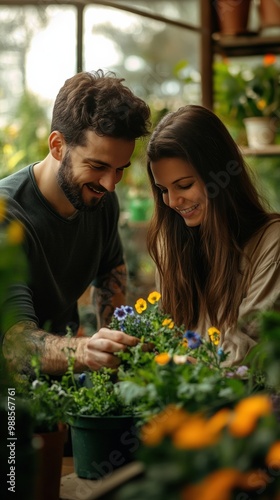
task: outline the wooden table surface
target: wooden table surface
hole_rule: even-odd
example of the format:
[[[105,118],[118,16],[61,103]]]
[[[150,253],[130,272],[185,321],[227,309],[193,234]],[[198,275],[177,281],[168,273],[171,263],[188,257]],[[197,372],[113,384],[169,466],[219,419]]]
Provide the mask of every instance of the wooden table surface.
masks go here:
[[[73,457],[63,457],[62,471],[61,475],[62,477],[67,475],[73,473],[74,471]]]
[[[114,491],[127,482],[136,478],[144,473],[144,467],[142,463],[138,462],[132,462],[112,472],[101,479],[93,480],[78,478],[74,471],[73,457],[64,457],[63,460],[60,491],[60,500],[88,500],[105,499],[109,498],[112,500],[114,496]]]

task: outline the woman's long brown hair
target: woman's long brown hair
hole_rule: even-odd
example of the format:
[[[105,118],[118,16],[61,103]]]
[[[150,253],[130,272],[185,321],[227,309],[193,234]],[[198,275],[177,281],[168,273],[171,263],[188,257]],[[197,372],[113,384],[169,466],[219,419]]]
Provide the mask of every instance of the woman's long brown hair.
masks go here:
[[[148,231],[148,250],[156,265],[159,274],[163,309],[169,313],[177,324],[184,324],[189,328],[195,328],[199,319],[209,316],[211,324],[219,328],[236,324],[239,307],[249,285],[251,265],[249,259],[244,252],[244,246],[257,231],[276,215],[269,212],[261,198],[252,180],[251,175],[237,146],[221,121],[215,114],[202,106],[188,105],[164,117],[155,129],[149,142],[147,151],[148,163],[148,172],[155,201],[155,208]],[[181,216],[164,204],[160,190],[155,186],[150,164],[164,158],[181,158],[193,166],[204,183],[208,199],[206,217],[199,227],[188,227]],[[247,259],[246,270],[243,274],[240,266],[242,256]]]

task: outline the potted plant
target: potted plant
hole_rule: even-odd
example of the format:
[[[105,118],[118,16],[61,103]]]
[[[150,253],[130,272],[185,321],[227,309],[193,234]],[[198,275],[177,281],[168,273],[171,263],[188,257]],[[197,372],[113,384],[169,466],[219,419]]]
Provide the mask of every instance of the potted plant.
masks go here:
[[[277,27],[278,29],[277,34],[279,33],[280,21],[280,4],[279,0],[260,0],[259,4],[260,26],[262,33],[268,35],[273,33],[271,29]]]
[[[251,318],[260,332],[260,342],[250,353],[247,359],[250,364],[250,370],[247,366],[234,368],[227,376],[234,382],[242,382],[234,378],[239,374],[247,387],[245,391],[232,386],[230,396],[229,387],[220,387],[224,397],[219,407],[203,405],[203,398],[199,401],[211,379],[210,373],[196,386],[197,400],[196,408],[190,405],[190,401],[185,405],[180,393],[180,403],[176,405],[176,399],[171,399],[165,407],[146,422],[141,431],[141,443],[137,457],[144,463],[146,473],[142,479],[120,489],[117,500],[132,500],[135,496],[149,500],[166,500],[170,498],[188,500],[199,500],[245,498],[258,498],[262,500],[278,500],[280,492],[280,441],[279,412],[275,414],[274,396],[279,394],[280,384],[279,357],[280,313],[275,311],[255,315]],[[209,332],[212,345],[201,344],[201,340],[196,332],[188,332],[189,347],[193,347],[197,363],[195,367],[203,360],[212,359],[213,368],[220,369],[220,364],[213,349],[219,338],[219,333],[212,327]],[[164,366],[170,367],[170,360],[166,355],[161,357],[160,363]],[[216,391],[212,389],[213,400],[218,396]],[[192,387],[190,383],[185,388],[192,393]],[[225,356],[218,348],[217,356]],[[210,350],[214,355],[209,357]],[[235,398],[231,397],[236,390]],[[175,375],[172,381],[176,383]]]
[[[115,370],[105,368],[95,372],[82,373],[78,377],[74,376],[71,365],[63,379],[63,383],[71,398],[71,406],[68,410],[68,421],[70,425],[74,464],[74,469],[78,477],[89,479],[99,479],[133,460],[135,427],[134,422],[134,409],[125,403],[121,395],[115,390],[114,377]]]
[[[248,376],[248,368],[244,366],[230,369],[223,366],[227,356],[219,347],[220,333],[215,327],[209,329],[208,338],[203,339],[200,334],[185,329],[184,325],[176,326],[170,316],[163,313],[160,307],[160,294],[156,291],[149,294],[147,300],[142,298],[137,300],[134,308],[127,306],[123,306],[115,310],[112,321],[112,327],[138,337],[140,341],[138,345],[118,354],[121,360],[118,370],[118,378],[114,388],[121,393],[125,403],[136,408],[139,415],[139,423],[143,424],[153,415],[160,411],[168,404],[172,404],[186,407],[189,411],[193,411],[206,409],[210,412],[224,404],[236,401],[248,392],[247,380]]]
[[[251,0],[245,0],[234,2],[231,0],[216,0],[212,3],[217,13],[218,22],[219,30],[223,35],[243,35],[247,33],[247,27],[248,23]]]
[[[273,55],[265,55],[262,63],[252,67],[229,64],[225,61],[216,63],[214,70],[215,100],[215,110],[220,117],[226,121],[231,119],[240,125],[245,124],[247,136],[249,146],[256,148],[260,148],[275,141],[278,121],[278,112],[280,104],[280,70],[276,63],[276,57]],[[255,128],[261,125],[262,128]]]
[[[60,483],[63,455],[68,433],[67,412],[70,407],[71,402],[71,398],[63,388],[60,382],[51,380],[49,376],[45,375],[40,372],[40,362],[35,356],[31,362],[34,372],[32,380],[28,378],[22,378],[18,387],[18,394],[25,403],[31,417],[33,426],[33,434],[35,446],[37,450],[37,471],[36,500],[59,500]]]
[[[83,373],[78,376],[74,374],[74,359],[75,353],[69,353],[69,365],[67,373],[61,378],[64,389],[71,398],[71,406],[68,410],[72,441],[75,473],[80,477],[90,479],[98,479],[109,474],[115,469],[128,463],[133,460],[134,452],[138,447],[137,424],[140,420],[141,408],[137,405],[128,403],[120,390],[117,382],[120,370],[101,369],[97,372],[91,372]],[[147,300],[138,298],[135,308],[123,305],[115,310],[110,327],[120,329],[140,339],[137,351],[129,350],[126,355],[131,359],[139,352],[139,363],[145,364],[151,350],[162,348],[167,345],[178,344],[182,337],[182,330],[176,328],[170,317],[161,313],[157,305],[161,295],[156,292],[151,292]],[[123,369],[130,363],[118,353]]]

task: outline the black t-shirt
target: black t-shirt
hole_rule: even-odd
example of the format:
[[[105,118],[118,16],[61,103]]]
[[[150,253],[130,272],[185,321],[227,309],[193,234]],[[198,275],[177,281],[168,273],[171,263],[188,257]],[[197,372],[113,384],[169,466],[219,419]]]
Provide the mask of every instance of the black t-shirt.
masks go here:
[[[26,283],[18,283],[12,286],[7,301],[14,312],[12,324],[22,320],[30,320],[37,323],[40,328],[45,328],[54,333],[64,334],[67,324],[78,324],[77,300],[94,279],[97,285],[103,275],[124,262],[122,246],[118,231],[119,204],[115,193],[106,193],[105,197],[95,211],[83,212],[78,211],[73,218],[66,219],[59,215],[42,195],[37,186],[33,173],[33,165],[30,165],[12,175],[0,180],[0,197],[7,198],[7,219],[19,219],[24,225],[25,229],[24,250],[27,256],[29,268],[29,276]]]

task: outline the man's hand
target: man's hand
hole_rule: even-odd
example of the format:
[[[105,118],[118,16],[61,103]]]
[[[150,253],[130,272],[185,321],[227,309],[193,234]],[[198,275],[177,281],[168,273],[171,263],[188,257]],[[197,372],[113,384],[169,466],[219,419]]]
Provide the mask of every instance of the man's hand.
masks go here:
[[[102,367],[114,368],[117,367],[120,362],[119,358],[113,354],[115,353],[124,350],[128,347],[135,346],[140,341],[136,338],[128,335],[120,331],[115,330],[111,330],[107,328],[102,328],[90,338],[84,351],[84,360],[86,365],[92,370],[97,370]]]
[[[28,374],[31,370],[31,362],[32,356],[37,356],[40,361],[40,365],[42,372],[52,375],[62,375],[67,370],[68,364],[68,352],[75,356],[75,364],[74,368],[77,373],[87,369],[98,370],[103,366],[113,368],[119,364],[119,358],[114,353],[125,349],[129,346],[134,346],[138,343],[138,339],[116,330],[111,330],[107,328],[102,328],[91,337],[76,337],[58,336],[38,329],[38,326],[34,322],[22,321],[13,326],[5,335],[3,345],[3,352],[10,365],[14,370]]]

